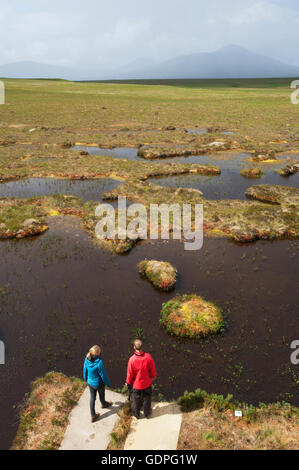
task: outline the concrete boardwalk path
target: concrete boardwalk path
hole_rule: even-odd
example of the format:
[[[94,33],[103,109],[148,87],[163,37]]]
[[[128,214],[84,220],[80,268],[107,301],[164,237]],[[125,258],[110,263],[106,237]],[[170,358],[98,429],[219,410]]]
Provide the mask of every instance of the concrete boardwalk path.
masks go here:
[[[176,450],[181,426],[182,416],[180,408],[176,403],[160,403],[153,404],[153,412],[151,418],[147,419],[142,416],[139,420],[133,418],[130,432],[127,438],[124,449],[127,450]]]
[[[113,430],[114,426],[118,419],[117,414],[122,404],[126,401],[126,397],[106,389],[106,401],[113,401],[113,406],[108,409],[102,409],[98,397],[96,403],[96,412],[100,412],[100,417],[95,423],[91,423],[90,419],[89,402],[89,388],[87,387],[77,404],[72,411],[69,418],[69,423],[63,440],[61,445],[60,450],[105,450],[110,442],[110,434]]]

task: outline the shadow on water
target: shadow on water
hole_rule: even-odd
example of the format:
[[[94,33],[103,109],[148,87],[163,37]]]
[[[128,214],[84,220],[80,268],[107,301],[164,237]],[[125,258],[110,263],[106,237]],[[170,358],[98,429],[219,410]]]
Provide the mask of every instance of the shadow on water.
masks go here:
[[[3,183],[0,184],[0,197],[6,197],[29,198],[37,196],[42,196],[46,195],[59,194],[73,195],[81,198],[85,201],[101,201],[104,192],[113,190],[121,184],[119,181],[108,178],[104,178],[93,180],[67,180],[47,178],[30,178],[30,179],[14,181]]]
[[[299,396],[294,383],[295,367],[291,365],[289,343],[293,340],[298,322],[298,306],[296,285],[298,277],[298,241],[263,242],[240,246],[223,240],[205,239],[201,251],[186,252],[180,242],[146,242],[137,246],[128,257],[114,256],[99,249],[81,229],[79,220],[72,217],[53,217],[50,223],[50,230],[41,237],[32,240],[0,242],[0,257],[6,269],[0,271],[1,303],[1,328],[8,351],[5,365],[0,367],[0,392],[2,404],[0,408],[0,448],[8,448],[17,428],[14,405],[18,404],[29,389],[30,381],[52,369],[81,377],[83,358],[90,346],[99,343],[103,348],[103,356],[114,388],[124,384],[130,340],[137,328],[142,328],[145,336],[146,349],[152,353],[157,363],[158,377],[156,392],[172,398],[199,387],[208,391],[222,394],[233,393],[236,398],[252,402],[268,402],[283,398],[299,405]],[[197,292],[222,308],[228,326],[224,333],[209,340],[181,341],[169,336],[159,324],[161,305],[176,294]],[[139,278],[136,267],[138,262],[145,258],[168,260],[177,267],[180,275],[175,291],[170,293],[159,293],[146,281]]]

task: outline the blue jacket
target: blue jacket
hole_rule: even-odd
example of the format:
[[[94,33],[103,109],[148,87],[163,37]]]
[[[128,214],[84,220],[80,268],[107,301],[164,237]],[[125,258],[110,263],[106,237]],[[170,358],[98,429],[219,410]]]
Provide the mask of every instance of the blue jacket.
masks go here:
[[[100,383],[100,377],[106,386],[110,386],[110,381],[105,369],[103,362],[100,356],[95,359],[95,360],[91,361],[87,358],[85,358],[83,371],[83,375],[84,381],[88,383],[91,386],[97,388]]]

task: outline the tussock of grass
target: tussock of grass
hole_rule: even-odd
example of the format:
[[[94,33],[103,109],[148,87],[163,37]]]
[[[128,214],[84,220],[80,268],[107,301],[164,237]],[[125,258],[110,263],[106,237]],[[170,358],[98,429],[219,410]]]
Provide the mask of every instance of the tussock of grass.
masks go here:
[[[26,200],[22,201],[18,200],[14,201],[13,199],[2,199],[0,202],[0,224],[5,224],[6,228],[13,232],[19,229],[24,221],[27,219],[38,219],[43,224],[44,220],[40,215],[40,210],[36,206],[31,204],[30,200]]]
[[[54,450],[58,449],[62,441],[68,422],[69,415],[72,409],[76,404],[84,391],[85,385],[80,379],[73,377],[68,377],[61,373],[49,372],[44,377],[36,379],[31,385],[31,392],[26,398],[21,408],[20,415],[20,421],[18,430],[12,446],[12,450]]]
[[[249,188],[246,192],[246,196],[253,199],[266,203],[282,205],[280,204],[299,206],[299,189],[295,187],[288,187],[277,185],[269,185],[265,184],[263,185],[256,185]]]
[[[261,178],[263,174],[262,170],[259,168],[245,168],[241,170],[240,174],[245,177],[250,178]]]
[[[162,290],[167,291],[171,290],[174,286],[176,281],[177,270],[168,262],[159,261],[155,260],[142,260],[138,265],[138,270],[141,275],[145,277],[158,289]]]
[[[118,414],[119,418],[111,434],[111,439],[109,444],[107,448],[109,450],[122,450],[124,446],[127,437],[129,433],[131,424],[132,418],[130,403],[128,401],[120,410]]]

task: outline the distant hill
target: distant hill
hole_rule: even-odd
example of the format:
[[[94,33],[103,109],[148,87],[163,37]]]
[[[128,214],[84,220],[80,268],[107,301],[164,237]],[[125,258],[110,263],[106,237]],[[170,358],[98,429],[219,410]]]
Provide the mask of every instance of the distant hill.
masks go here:
[[[70,79],[74,76],[75,71],[67,68],[40,63],[28,61],[23,61],[21,62],[12,63],[10,64],[0,65],[0,77],[13,78],[48,78],[53,79],[57,78]]]
[[[210,53],[202,53],[179,56],[151,67],[141,68],[133,70],[125,76],[117,76],[117,78],[134,79],[156,78],[160,79],[183,78],[259,78],[282,77],[299,77],[299,68],[285,64],[275,59],[260,55],[249,51],[238,46],[231,45]]]
[[[231,45],[210,53],[202,53],[179,56],[158,64],[145,59],[138,59],[127,65],[122,66],[112,71],[104,70],[99,66],[89,70],[75,67],[69,68],[28,61],[0,65],[0,78],[59,78],[71,80],[136,79],[173,79],[182,78],[186,79],[233,78],[254,78],[299,77],[299,67],[288,65],[275,59],[260,55],[235,45]]]

